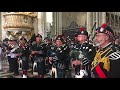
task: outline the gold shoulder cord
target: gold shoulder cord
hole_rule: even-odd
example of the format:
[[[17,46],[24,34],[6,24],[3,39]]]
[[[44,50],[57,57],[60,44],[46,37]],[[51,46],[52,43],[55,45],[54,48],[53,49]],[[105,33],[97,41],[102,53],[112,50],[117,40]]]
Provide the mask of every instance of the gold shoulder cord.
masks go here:
[[[97,52],[93,62],[92,62],[92,69],[91,70],[92,70],[101,62],[104,64],[103,67],[105,69],[108,71],[110,70],[110,61],[109,61],[109,58],[107,57],[106,56],[108,53],[112,51],[111,48],[106,49],[104,52],[100,53],[100,49]],[[103,55],[105,53],[107,54],[105,56],[101,58],[101,55]],[[108,51],[108,52],[107,51]],[[107,53],[106,52],[107,52]]]

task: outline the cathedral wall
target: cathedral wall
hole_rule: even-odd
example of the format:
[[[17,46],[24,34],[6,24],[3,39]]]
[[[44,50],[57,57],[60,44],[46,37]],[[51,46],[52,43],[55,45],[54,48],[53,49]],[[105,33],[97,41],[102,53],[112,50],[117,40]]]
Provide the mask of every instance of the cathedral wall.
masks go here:
[[[79,25],[85,25],[86,19],[87,19],[86,16],[86,12],[63,12],[62,15],[62,24],[63,28],[65,28],[69,26],[73,21],[77,23]]]

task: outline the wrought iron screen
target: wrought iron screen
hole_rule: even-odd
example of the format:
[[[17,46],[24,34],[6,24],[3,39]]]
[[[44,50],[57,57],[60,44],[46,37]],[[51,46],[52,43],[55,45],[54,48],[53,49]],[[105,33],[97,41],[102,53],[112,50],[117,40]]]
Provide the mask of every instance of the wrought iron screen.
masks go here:
[[[62,34],[66,35],[64,36],[70,36],[68,37],[73,38],[75,34],[76,33],[77,33],[80,27],[85,27],[81,25],[80,26],[75,22],[73,21],[67,28],[63,28],[62,30]]]

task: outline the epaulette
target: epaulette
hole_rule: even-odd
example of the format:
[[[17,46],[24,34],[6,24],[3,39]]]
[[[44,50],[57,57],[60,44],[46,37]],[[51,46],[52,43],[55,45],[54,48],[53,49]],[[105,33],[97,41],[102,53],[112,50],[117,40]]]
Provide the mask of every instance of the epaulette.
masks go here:
[[[108,56],[109,58],[109,59],[113,60],[117,60],[120,59],[120,51],[115,51],[117,52],[114,52]]]

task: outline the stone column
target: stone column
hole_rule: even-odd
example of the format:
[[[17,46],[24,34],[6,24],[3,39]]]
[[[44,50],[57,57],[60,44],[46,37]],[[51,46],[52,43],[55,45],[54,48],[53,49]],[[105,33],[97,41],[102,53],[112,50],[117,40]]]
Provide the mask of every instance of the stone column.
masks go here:
[[[119,18],[120,14],[118,12],[118,28],[120,28],[120,22]]]
[[[36,12],[37,16],[37,18],[34,18],[33,23],[34,29],[33,33],[37,34],[38,32],[38,12]]]
[[[99,15],[98,19],[99,17],[99,21],[97,22],[99,22],[98,26],[102,25],[101,24],[101,12],[98,13]]]
[[[93,12],[93,26],[96,21],[96,12]]]
[[[52,33],[53,35],[57,35],[62,34],[62,12],[53,12],[53,29]]]
[[[96,20],[96,12],[93,12],[93,17],[92,26],[92,28],[95,23],[95,21],[97,25],[98,21],[97,23]],[[93,29],[92,36],[92,38],[95,32],[96,27]]]
[[[0,12],[0,36],[2,36],[2,25],[1,20],[2,22],[1,13],[3,12]],[[0,37],[0,41],[1,39],[3,37]]]
[[[87,12],[87,29],[88,33],[90,33],[92,26],[92,21],[93,23],[92,19],[93,21],[92,12]]]
[[[1,36],[2,40],[6,38],[8,38],[5,31],[3,27],[5,21],[3,17],[3,16],[5,12],[1,12],[1,34],[2,38]]]
[[[97,21],[96,25],[96,29],[99,25],[99,12],[96,12],[96,23]]]
[[[59,27],[58,25],[59,30],[59,32],[58,30],[59,34],[62,34],[62,12],[59,12],[59,17],[58,15],[59,23]]]
[[[119,13],[117,11],[117,26],[119,29]]]
[[[46,19],[45,21],[46,17],[46,13],[44,12],[38,12],[38,31],[34,32],[37,34],[37,33],[41,34],[44,39],[45,36],[45,25]]]
[[[118,12],[118,29],[120,27],[119,16],[120,16]]]
[[[102,12],[102,24],[105,23],[106,23],[106,12]]]

